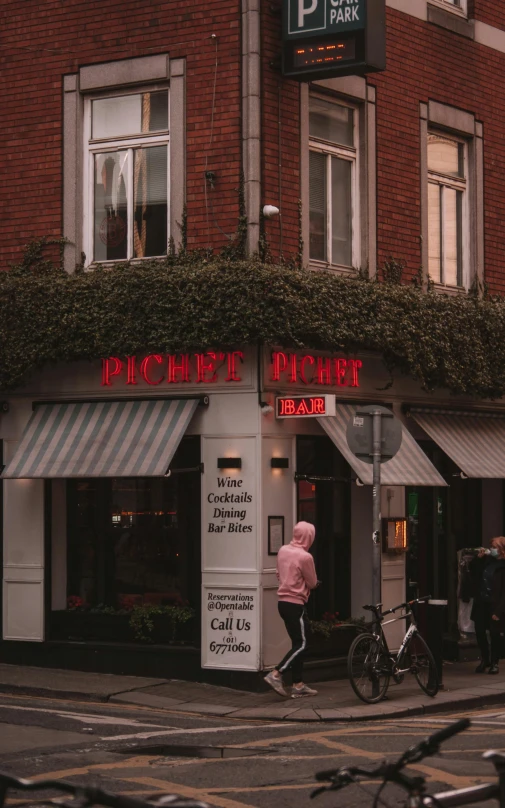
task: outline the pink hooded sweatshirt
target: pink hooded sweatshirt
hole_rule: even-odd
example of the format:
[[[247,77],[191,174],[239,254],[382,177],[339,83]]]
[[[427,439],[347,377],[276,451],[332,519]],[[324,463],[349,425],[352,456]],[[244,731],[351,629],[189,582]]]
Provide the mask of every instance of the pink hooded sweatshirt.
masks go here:
[[[308,551],[314,541],[315,535],[315,528],[312,524],[305,522],[299,522],[294,526],[293,538],[289,545],[285,545],[280,548],[277,558],[277,576],[279,581],[278,600],[304,605],[307,601],[311,590],[317,586],[317,577],[313,557]]]

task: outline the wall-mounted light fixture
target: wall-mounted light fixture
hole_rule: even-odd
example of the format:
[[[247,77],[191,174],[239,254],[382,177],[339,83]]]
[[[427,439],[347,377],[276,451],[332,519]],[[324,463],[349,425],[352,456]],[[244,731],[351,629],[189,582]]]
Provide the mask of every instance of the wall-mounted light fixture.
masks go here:
[[[285,469],[289,468],[289,458],[281,457],[271,457],[271,468],[280,469]]]
[[[407,519],[403,518],[383,518],[383,551],[390,553],[400,553],[405,552],[408,548],[407,525]]]
[[[217,459],[217,467],[220,469],[240,469],[242,466],[242,459],[239,457],[221,457]]]

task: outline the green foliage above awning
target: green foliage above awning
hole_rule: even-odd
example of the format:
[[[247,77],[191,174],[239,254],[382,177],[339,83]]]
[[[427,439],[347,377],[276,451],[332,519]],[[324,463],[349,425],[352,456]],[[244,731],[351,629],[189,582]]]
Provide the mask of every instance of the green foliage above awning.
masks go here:
[[[454,393],[483,397],[500,397],[505,391],[505,302],[463,295],[445,295],[395,283],[381,283],[248,260],[208,259],[205,255],[193,254],[68,274],[43,257],[43,245],[32,245],[23,263],[0,275],[0,389],[7,390],[20,386],[34,369],[48,363],[151,352],[196,351],[213,347],[226,348],[258,343],[343,352],[370,350],[382,353],[387,366],[417,379],[425,389],[446,388]]]

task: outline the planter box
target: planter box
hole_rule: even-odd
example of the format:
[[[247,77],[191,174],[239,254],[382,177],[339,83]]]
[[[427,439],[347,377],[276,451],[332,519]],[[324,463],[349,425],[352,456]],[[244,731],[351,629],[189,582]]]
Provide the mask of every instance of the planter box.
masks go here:
[[[144,641],[156,644],[173,645],[190,645],[194,640],[195,622],[194,618],[184,623],[173,622],[170,616],[162,614],[152,616],[153,629],[148,638]]]
[[[194,618],[187,622],[174,624],[169,615],[152,615],[153,629],[151,633],[146,632],[146,637],[142,640],[136,638],[133,630],[130,625],[130,614],[109,614],[72,610],[60,610],[51,612],[50,627],[50,639],[55,640],[107,641],[116,643],[129,642],[169,645],[191,645],[195,640],[196,622]]]
[[[307,657],[322,659],[340,657],[346,657],[350,647],[354,639],[360,631],[357,626],[344,626],[333,629],[329,637],[325,637],[319,634],[310,633],[307,650]]]
[[[129,623],[129,615],[105,614],[67,610],[51,611],[50,628],[50,639],[65,640],[89,640],[123,642],[132,642],[133,636]]]

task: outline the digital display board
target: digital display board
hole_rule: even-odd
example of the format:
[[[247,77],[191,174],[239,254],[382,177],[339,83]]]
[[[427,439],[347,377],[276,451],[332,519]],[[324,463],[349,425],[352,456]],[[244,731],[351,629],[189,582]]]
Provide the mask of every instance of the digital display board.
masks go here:
[[[385,41],[385,0],[283,0],[283,38],[282,71],[284,75],[303,81],[353,74],[358,75],[385,69],[386,62]]]
[[[289,418],[334,416],[336,413],[336,402],[335,395],[314,395],[310,396],[285,396],[276,398],[276,418],[281,419]]]
[[[293,64],[295,68],[306,67],[334,64],[343,61],[355,58],[355,44],[354,40],[339,40],[337,39],[326,43],[309,45],[293,45]]]

